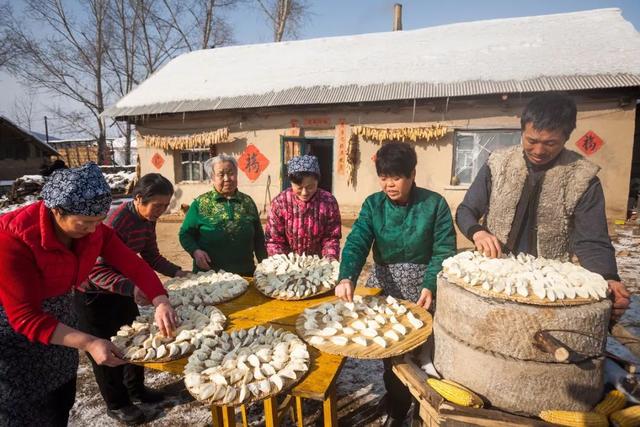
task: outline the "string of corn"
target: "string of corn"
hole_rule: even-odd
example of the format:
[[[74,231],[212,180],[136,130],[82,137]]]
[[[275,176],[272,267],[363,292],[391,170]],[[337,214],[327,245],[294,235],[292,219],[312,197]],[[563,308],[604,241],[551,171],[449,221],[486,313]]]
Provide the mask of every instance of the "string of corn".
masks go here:
[[[175,136],[149,135],[142,135],[143,141],[146,146],[166,150],[181,150],[188,149],[207,148],[212,145],[229,142],[229,128],[225,127],[212,131],[207,131],[195,134]]]
[[[427,141],[440,139],[446,135],[448,131],[448,127],[440,124],[424,127],[385,128],[376,128],[364,126],[353,126],[351,131],[355,134],[362,137],[367,140],[375,141],[381,143],[387,141],[409,141],[416,142],[419,140],[425,140]]]

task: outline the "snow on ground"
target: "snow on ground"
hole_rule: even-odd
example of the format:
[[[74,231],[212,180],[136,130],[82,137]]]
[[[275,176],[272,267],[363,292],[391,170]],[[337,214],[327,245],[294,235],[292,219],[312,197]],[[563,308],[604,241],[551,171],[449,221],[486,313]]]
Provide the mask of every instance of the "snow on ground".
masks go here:
[[[104,176],[112,192],[117,193],[125,193],[127,189],[130,184],[136,177],[136,172],[127,172],[121,171],[116,173],[104,173]]]
[[[612,241],[616,250],[616,255],[619,273],[622,281],[633,294],[630,309],[626,311],[620,321],[623,324],[639,337],[640,335],[640,283],[637,282],[640,275],[640,228],[638,225],[632,226],[627,225],[623,226],[613,226]],[[635,364],[640,364],[640,358],[629,351],[629,349],[623,345],[617,340],[609,336],[607,343],[607,350],[615,355]]]
[[[0,215],[6,213],[10,212],[21,207],[26,206],[33,203],[37,201],[37,196],[33,195],[29,195],[24,197],[24,201],[21,203],[8,204],[8,199],[4,196],[0,197],[0,206],[2,206],[0,209]]]

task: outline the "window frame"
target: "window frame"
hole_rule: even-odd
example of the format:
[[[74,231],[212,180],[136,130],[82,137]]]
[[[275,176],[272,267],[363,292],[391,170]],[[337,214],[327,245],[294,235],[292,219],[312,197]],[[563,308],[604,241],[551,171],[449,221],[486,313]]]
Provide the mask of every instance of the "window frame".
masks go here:
[[[209,159],[210,155],[210,149],[192,149],[190,150],[179,150],[180,174],[180,183],[199,183],[206,182],[208,179],[207,175],[204,169],[205,162]],[[187,164],[193,165],[191,164],[198,163],[200,167],[200,172],[202,179],[198,180],[191,179],[187,179],[184,175],[184,166]],[[188,160],[186,161],[183,160],[183,155],[188,154]],[[198,155],[198,159],[194,160],[194,155]],[[192,176],[192,169],[189,169]]]
[[[507,128],[458,128],[454,129],[453,136],[453,142],[452,146],[453,150],[451,169],[451,179],[456,176],[456,171],[458,151],[458,141],[457,137],[459,133],[475,133],[473,134],[482,133],[505,133],[516,132],[520,133],[520,139],[523,131],[519,128],[513,128],[509,127]],[[472,177],[471,182],[467,183],[459,182],[456,186],[470,186],[475,178],[476,177]]]

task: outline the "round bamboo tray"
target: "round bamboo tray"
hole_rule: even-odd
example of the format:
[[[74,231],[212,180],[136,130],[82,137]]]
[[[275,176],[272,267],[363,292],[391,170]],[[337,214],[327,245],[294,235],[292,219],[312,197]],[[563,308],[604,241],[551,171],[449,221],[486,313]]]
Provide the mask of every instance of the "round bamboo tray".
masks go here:
[[[171,357],[165,357],[158,359],[153,359],[145,361],[139,360],[135,360],[125,359],[128,363],[137,365],[141,366],[145,366],[146,364],[161,363],[165,363],[174,361],[189,357],[193,352],[195,350],[195,346],[192,345],[193,348],[187,352],[183,354],[178,355]]]
[[[248,392],[248,396],[244,401],[240,402],[237,397],[230,403],[222,403],[221,399],[217,400],[209,399],[201,400],[187,388],[187,390],[194,399],[202,403],[210,405],[219,406],[234,407],[242,405],[247,405],[253,403],[258,402],[285,392],[289,390],[304,378],[308,372],[307,370],[294,380],[287,378],[283,378],[284,387],[280,390],[273,390],[273,385],[271,385],[272,388],[270,392],[259,396],[255,396],[250,392]]]
[[[306,364],[307,369],[303,372],[298,371],[294,371],[296,374],[296,379],[280,377],[283,382],[283,387],[279,390],[275,389],[274,385],[270,383],[270,393],[261,393],[258,397],[249,391],[246,398],[242,401],[238,401],[238,395],[232,402],[223,403],[224,398],[215,400],[213,398],[201,399],[187,387],[187,391],[198,401],[211,405],[231,407],[248,404],[269,398],[285,392],[291,388],[303,379],[309,371],[309,367],[311,363],[310,357]],[[255,383],[264,380],[255,380],[255,379],[250,382]],[[286,331],[292,335],[296,335],[293,332]],[[237,393],[240,387],[235,387]],[[297,336],[296,339],[300,339]]]
[[[587,298],[583,298],[577,297],[573,299],[566,298],[559,300],[551,301],[547,299],[542,299],[531,293],[528,297],[524,297],[518,294],[507,295],[503,293],[484,289],[480,286],[472,286],[459,279],[453,280],[445,277],[441,274],[439,278],[442,280],[446,280],[450,283],[454,284],[463,288],[470,292],[482,297],[497,299],[525,304],[556,307],[588,304],[600,301],[603,299]]]
[[[321,344],[314,345],[309,342],[310,336],[304,326],[305,320],[302,314],[296,319],[296,329],[299,335],[310,345],[323,352],[346,357],[361,359],[383,359],[402,355],[416,348],[425,342],[432,333],[432,317],[426,310],[407,300],[397,300],[402,304],[418,318],[423,322],[423,326],[416,330],[408,321],[404,315],[400,322],[406,327],[408,331],[406,335],[400,337],[398,342],[387,340],[387,347],[383,348],[377,344],[373,343],[371,338],[366,338],[370,343],[367,347],[351,342],[343,346],[337,345],[327,341]],[[379,335],[382,336],[386,331],[391,329],[390,322],[379,329]],[[365,297],[368,298],[375,298],[384,300],[384,297]]]
[[[178,279],[170,279],[171,283],[167,284],[169,281],[165,283],[165,287],[170,294],[172,290],[173,291],[178,291],[186,289],[195,288],[203,285],[206,283],[198,284],[194,284],[193,286],[185,287],[179,287],[181,282],[185,281],[189,279],[189,277]],[[237,298],[245,293],[249,286],[251,278],[241,277],[246,283],[242,290],[226,298],[220,298],[210,305],[222,304]],[[209,282],[205,284],[208,284],[212,282]]]
[[[130,363],[139,365],[144,366],[145,364],[162,363],[170,362],[188,357],[196,348],[194,344],[190,344],[192,348],[188,351],[174,356],[167,356],[160,358],[155,358],[148,360],[144,361],[140,359],[139,360],[125,359]],[[212,306],[212,310],[216,311],[220,315],[224,317],[224,322],[220,323],[223,329],[218,333],[222,332],[228,321],[228,318],[218,309]],[[166,345],[171,344],[176,342],[174,341],[164,344]],[[126,352],[126,348],[121,351]],[[209,316],[212,314],[210,312]],[[131,345],[127,347],[128,349]],[[191,310],[198,311],[193,309]]]
[[[331,288],[327,289],[328,288],[323,288],[322,290],[310,295],[302,297],[294,297],[290,298],[281,296],[276,297],[266,292],[265,289],[267,285],[261,281],[256,280],[254,279],[255,286],[262,294],[270,298],[275,299],[287,301],[297,301],[309,299],[332,292],[335,288],[336,284],[334,284]]]

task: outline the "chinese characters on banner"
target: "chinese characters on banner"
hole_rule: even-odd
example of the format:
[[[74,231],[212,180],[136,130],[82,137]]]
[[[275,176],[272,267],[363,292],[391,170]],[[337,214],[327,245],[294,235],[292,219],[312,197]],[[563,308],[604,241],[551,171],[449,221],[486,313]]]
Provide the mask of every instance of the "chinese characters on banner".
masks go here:
[[[287,136],[296,137],[300,137],[301,135],[301,129],[299,125],[299,122],[295,119],[291,119],[290,124],[290,128],[286,130],[285,131],[284,135]]]
[[[270,161],[261,153],[255,145],[249,144],[239,157],[238,162],[239,169],[243,171],[252,182],[256,180],[266,168]]]
[[[593,155],[595,153],[601,148],[604,143],[604,141],[594,132],[590,130],[576,142],[576,146],[587,156]]]
[[[304,118],[303,121],[303,126],[306,127],[318,127],[325,128],[330,126],[331,122],[330,118],[328,117],[311,117],[309,118]]]
[[[160,170],[163,165],[165,161],[163,157],[163,156],[158,153],[156,153],[152,156],[151,161],[152,165],[157,169]]]
[[[348,141],[347,138],[347,127],[345,123],[345,119],[340,119],[339,123],[336,127],[337,142],[338,148],[338,155],[337,170],[338,174],[344,176],[346,172],[346,167],[347,145]]]

